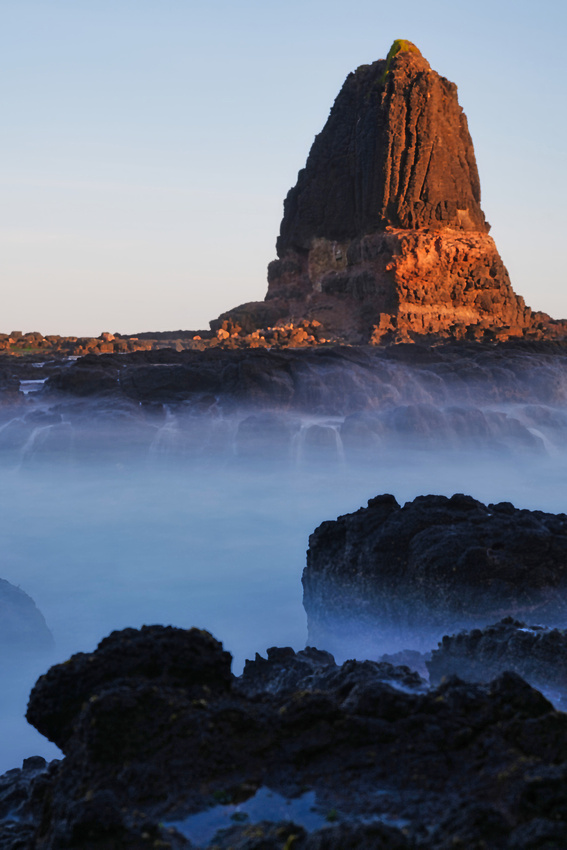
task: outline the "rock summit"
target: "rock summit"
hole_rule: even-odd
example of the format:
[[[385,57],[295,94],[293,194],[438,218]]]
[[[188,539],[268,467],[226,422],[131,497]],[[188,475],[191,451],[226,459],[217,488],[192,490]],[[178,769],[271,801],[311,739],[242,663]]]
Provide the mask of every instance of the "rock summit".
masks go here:
[[[213,330],[223,327],[247,330],[305,320],[321,323],[328,337],[354,343],[408,340],[426,336],[500,340],[538,330],[549,317],[533,313],[513,290],[480,205],[480,182],[466,117],[458,102],[456,85],[434,71],[415,45],[405,40],[395,40],[386,59],[361,66],[347,77],[321,133],[316,136],[306,163],[285,200],[276,258],[268,267],[268,290],[264,301],[245,304],[224,314],[210,324]]]

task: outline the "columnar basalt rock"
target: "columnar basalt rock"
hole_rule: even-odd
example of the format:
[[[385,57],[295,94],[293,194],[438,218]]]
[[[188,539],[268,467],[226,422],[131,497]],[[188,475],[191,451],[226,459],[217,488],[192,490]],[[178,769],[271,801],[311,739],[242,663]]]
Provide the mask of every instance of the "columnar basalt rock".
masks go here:
[[[347,77],[321,133],[315,139],[305,166],[286,199],[277,250],[278,258],[268,267],[268,290],[265,301],[241,306],[210,323],[213,328],[234,316],[243,326],[269,315],[270,323],[307,319],[321,322],[329,336],[359,343],[414,339],[424,335],[482,338],[518,336],[536,328],[548,318],[527,308],[522,298],[514,293],[480,205],[480,182],[466,118],[458,102],[456,86],[434,71],[412,42],[397,40],[385,59],[360,67]]]

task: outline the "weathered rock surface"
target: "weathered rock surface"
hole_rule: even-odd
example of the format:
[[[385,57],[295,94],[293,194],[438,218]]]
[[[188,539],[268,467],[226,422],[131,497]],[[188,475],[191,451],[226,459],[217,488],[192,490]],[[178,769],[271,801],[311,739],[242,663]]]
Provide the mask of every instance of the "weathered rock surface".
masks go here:
[[[321,133],[316,137],[305,166],[286,199],[277,250],[278,257],[268,268],[268,291],[264,302],[241,305],[210,324],[215,331],[228,321],[245,331],[300,319],[320,321],[327,337],[358,343],[436,336],[500,339],[527,334],[539,336],[566,333],[543,314],[533,314],[513,289],[480,207],[480,183],[467,120],[459,104],[456,85],[436,73],[412,43],[401,40],[394,42],[387,58],[361,67],[347,77]]]
[[[401,507],[392,495],[382,495],[370,500],[367,507],[323,524],[310,536],[306,567],[303,574],[304,604],[308,617],[309,642],[343,656],[355,652],[382,652],[384,645],[400,648],[427,644],[450,630],[484,625],[505,614],[531,616],[544,623],[567,623],[567,515],[515,509],[510,503],[485,505],[468,496],[421,496]]]
[[[497,623],[484,628],[445,636],[426,662],[431,683],[438,684],[445,676],[457,675],[467,681],[486,682],[506,671],[513,671],[541,690],[545,691],[564,711],[567,706],[567,630],[527,624],[509,617]]]
[[[195,629],[186,631],[169,627],[156,626],[114,632],[100,643],[95,654],[76,653],[66,664],[54,666],[39,679],[31,693],[27,718],[41,733],[64,750],[67,742],[73,733],[73,723],[83,704],[92,694],[104,689],[106,684],[128,679],[131,684],[167,685],[182,688],[187,696],[198,699],[213,693],[227,691],[231,685],[230,654],[222,650],[222,645],[206,632]]]
[[[540,343],[514,342],[495,347],[467,342],[434,347],[402,344],[385,348],[359,347],[327,347],[310,350],[218,350],[177,352],[170,350],[139,352],[128,355],[88,355],[70,364],[66,363],[50,369],[43,395],[61,393],[70,398],[104,396],[146,403],[204,402],[268,408],[330,414],[336,413],[353,414],[359,411],[384,411],[399,404],[431,404],[493,402],[505,397],[508,402],[564,405],[565,395],[561,375],[567,361],[567,349],[561,343]]]
[[[8,660],[18,653],[38,652],[51,650],[54,645],[53,636],[47,625],[44,617],[31,597],[20,588],[3,579],[0,579],[0,636],[1,660]]]
[[[79,654],[41,678],[31,696],[28,717],[63,745],[66,758],[48,765],[36,758],[0,778],[0,832],[3,850],[81,850],[158,847],[200,847],[255,850],[337,850],[347,848],[442,848],[452,846],[507,848],[561,847],[567,836],[564,791],[567,768],[567,718],[516,674],[505,673],[487,685],[464,683],[454,676],[432,691],[411,671],[382,663],[350,661],[339,668],[327,652],[276,649],[248,664],[240,680],[227,677],[228,657],[220,644],[204,631],[156,627],[112,633],[93,654]],[[310,790],[319,825],[312,828],[268,818],[246,819],[246,802],[265,787],[293,802]],[[207,809],[210,822],[229,804],[243,804],[228,831],[198,841],[194,839],[192,815]]]

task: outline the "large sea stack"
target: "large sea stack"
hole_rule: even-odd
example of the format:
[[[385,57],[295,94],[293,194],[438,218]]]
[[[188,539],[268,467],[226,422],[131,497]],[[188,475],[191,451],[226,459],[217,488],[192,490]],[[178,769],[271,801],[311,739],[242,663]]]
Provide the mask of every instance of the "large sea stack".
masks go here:
[[[514,292],[480,205],[480,182],[466,118],[457,100],[457,86],[434,71],[412,42],[396,40],[386,59],[362,66],[348,76],[332,108],[327,123],[314,142],[305,166],[286,198],[277,249],[278,257],[268,267],[268,291],[264,302],[248,303],[226,313],[210,324],[215,331],[225,322],[246,330],[305,319],[322,323],[328,336],[356,343],[411,339],[425,335],[477,338],[504,338],[522,335],[549,317],[533,313]]]

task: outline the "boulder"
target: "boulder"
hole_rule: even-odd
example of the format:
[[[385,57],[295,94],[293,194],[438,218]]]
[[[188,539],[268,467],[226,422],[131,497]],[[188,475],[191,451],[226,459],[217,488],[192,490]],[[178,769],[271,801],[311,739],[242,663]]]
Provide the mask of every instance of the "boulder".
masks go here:
[[[73,723],[84,704],[101,691],[127,680],[131,687],[148,684],[180,689],[185,695],[197,699],[204,695],[226,691],[231,683],[231,657],[209,633],[198,629],[184,630],[172,627],[144,626],[141,630],[127,629],[112,633],[99,644],[94,654],[77,653],[63,664],[56,665],[37,681],[30,695],[26,717],[39,731],[65,751],[66,745],[73,732]]]

